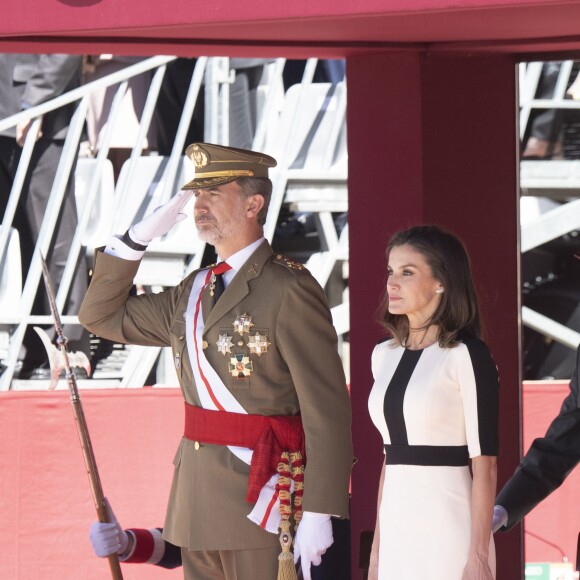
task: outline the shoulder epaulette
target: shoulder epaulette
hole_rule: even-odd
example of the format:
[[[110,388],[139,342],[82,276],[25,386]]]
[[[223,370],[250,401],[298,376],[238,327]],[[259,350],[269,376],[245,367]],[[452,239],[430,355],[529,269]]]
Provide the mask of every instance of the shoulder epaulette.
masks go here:
[[[273,260],[274,264],[275,263],[286,267],[287,269],[297,271],[302,271],[307,270],[304,265],[296,261],[281,254],[276,254]]]

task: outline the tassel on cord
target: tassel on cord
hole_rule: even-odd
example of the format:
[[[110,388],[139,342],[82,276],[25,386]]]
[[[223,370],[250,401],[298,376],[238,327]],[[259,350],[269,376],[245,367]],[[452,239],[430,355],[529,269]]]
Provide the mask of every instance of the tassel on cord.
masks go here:
[[[287,452],[283,452],[278,467],[278,480],[277,487],[279,494],[279,510],[281,515],[280,530],[280,542],[282,550],[278,558],[279,560],[278,575],[277,580],[298,580],[291,549],[292,543],[292,536],[290,532],[291,496],[290,490],[291,476],[289,456]]]
[[[302,454],[299,452],[293,452],[289,455],[291,466],[292,479],[294,482],[294,509],[295,531],[302,518],[303,509],[302,507],[304,484],[304,473],[305,467],[303,463],[303,459]]]

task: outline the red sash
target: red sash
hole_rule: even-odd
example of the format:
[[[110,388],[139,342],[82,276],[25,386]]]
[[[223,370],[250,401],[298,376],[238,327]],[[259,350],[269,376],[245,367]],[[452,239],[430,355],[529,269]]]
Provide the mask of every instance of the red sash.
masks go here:
[[[185,403],[185,420],[184,437],[189,440],[211,444],[243,447],[253,449],[246,501],[255,503],[263,486],[277,471],[281,455],[284,451],[293,452],[300,451],[306,463],[304,430],[300,416],[272,416],[254,415],[208,410]]]

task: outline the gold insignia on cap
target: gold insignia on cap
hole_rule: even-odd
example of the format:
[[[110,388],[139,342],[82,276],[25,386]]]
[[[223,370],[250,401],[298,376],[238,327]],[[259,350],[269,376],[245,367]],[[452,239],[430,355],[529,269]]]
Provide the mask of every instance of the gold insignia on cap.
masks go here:
[[[207,153],[197,145],[193,145],[192,150],[191,157],[195,164],[196,168],[202,168],[208,165],[209,161],[209,158]]]
[[[277,164],[275,159],[264,153],[209,143],[193,143],[186,148],[186,156],[195,164],[195,177],[181,188],[186,189],[200,189],[220,186],[244,177],[256,177],[269,178],[268,170]]]

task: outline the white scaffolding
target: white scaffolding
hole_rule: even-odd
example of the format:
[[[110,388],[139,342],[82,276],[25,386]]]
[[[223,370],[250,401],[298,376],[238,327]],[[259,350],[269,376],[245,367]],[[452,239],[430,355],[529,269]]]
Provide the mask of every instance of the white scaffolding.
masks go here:
[[[188,127],[200,91],[205,91],[205,141],[228,144],[229,87],[235,74],[226,58],[198,58],[196,64],[172,151],[169,156],[142,155],[166,67],[175,57],[159,56],[142,61],[85,85],[49,102],[0,121],[0,131],[27,119],[38,119],[42,114],[72,102],[79,103],[68,132],[61,162],[27,278],[21,280],[18,235],[11,225],[34,143],[38,122],[31,129],[23,151],[21,164],[0,229],[0,304],[10,305],[0,310],[0,358],[6,367],[0,378],[0,390],[42,389],[48,387],[48,381],[20,381],[13,377],[25,329],[31,324],[51,325],[50,316],[31,316],[32,304],[41,280],[39,253],[47,254],[68,176],[79,145],[90,93],[108,87],[117,87],[103,138],[95,158],[78,158],[75,173],[75,189],[79,221],[57,298],[58,308],[63,309],[79,254],[92,255],[95,248],[106,243],[110,234],[124,231],[129,225],[170,198],[193,175],[193,164],[182,155]],[[281,204],[290,204],[294,211],[315,213],[321,253],[310,256],[308,266],[322,286],[340,285],[342,300],[331,309],[340,338],[343,357],[348,371],[348,345],[342,340],[349,330],[347,275],[348,269],[348,225],[338,233],[333,220],[333,212],[347,213],[346,93],[344,83],[312,83],[317,59],[307,60],[302,82],[284,92],[282,80],[285,60],[279,59],[268,64],[258,92],[259,108],[254,147],[276,157],[280,164],[272,176],[274,193],[266,226],[266,236],[272,242]],[[200,266],[205,245],[197,239],[194,229],[178,225],[165,237],[150,244],[135,281],[155,292],[177,283],[188,272]],[[79,387],[141,387],[155,366],[158,385],[177,385],[169,350],[128,346],[115,350],[102,369],[98,369],[91,381],[79,381]],[[115,184],[111,163],[107,158],[112,134],[130,78],[150,72],[152,79],[134,146]],[[63,324],[78,324],[77,316],[62,316]]]

